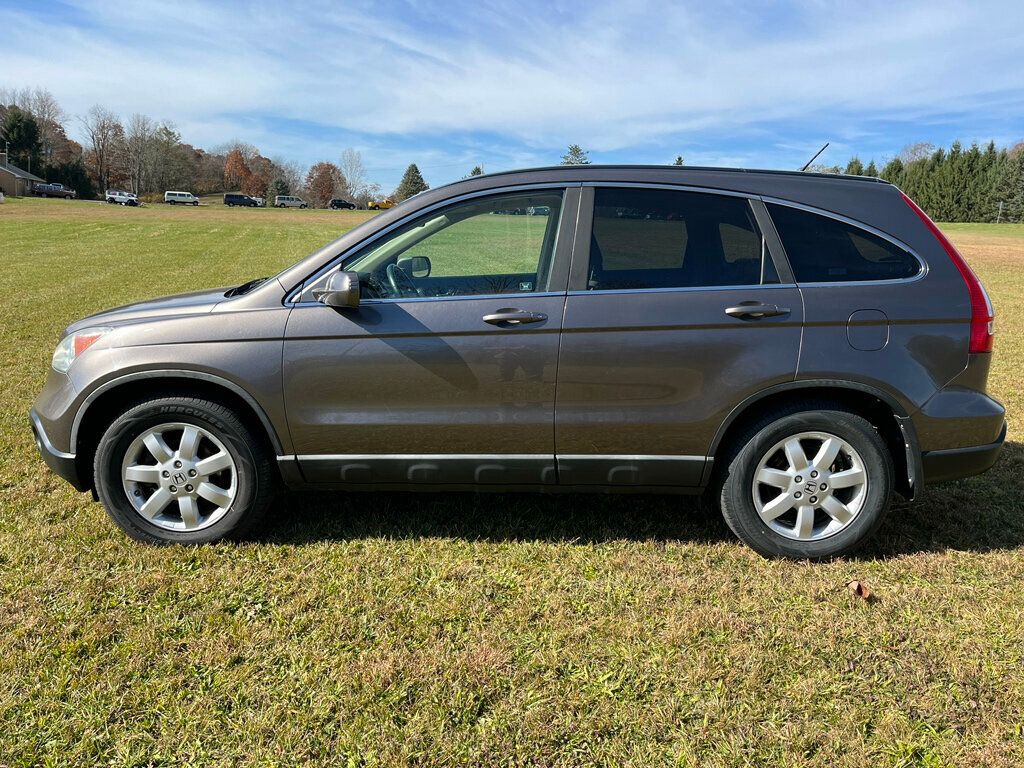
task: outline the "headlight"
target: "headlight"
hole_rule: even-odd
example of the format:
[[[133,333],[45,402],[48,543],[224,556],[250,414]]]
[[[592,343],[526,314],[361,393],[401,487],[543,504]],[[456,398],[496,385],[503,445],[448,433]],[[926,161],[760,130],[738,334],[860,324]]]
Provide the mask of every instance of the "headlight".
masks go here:
[[[114,329],[108,327],[96,327],[82,330],[67,336],[59,343],[53,355],[52,362],[52,367],[59,372],[66,373],[76,359],[103,336]]]

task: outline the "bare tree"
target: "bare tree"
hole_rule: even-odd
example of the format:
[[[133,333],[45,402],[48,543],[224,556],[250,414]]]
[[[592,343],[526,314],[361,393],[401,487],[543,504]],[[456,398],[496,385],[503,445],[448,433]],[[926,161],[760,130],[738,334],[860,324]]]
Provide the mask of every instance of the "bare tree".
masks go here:
[[[90,162],[101,191],[107,189],[114,169],[122,149],[124,130],[115,114],[99,105],[94,105],[86,115],[79,118],[88,140],[91,154]]]
[[[366,189],[368,185],[367,175],[360,152],[352,148],[346,148],[341,155],[339,166],[342,175],[346,182],[348,194],[357,200],[368,194]]]
[[[156,132],[156,125],[152,119],[147,116],[137,113],[132,115],[129,121],[125,137],[124,147],[126,168],[132,189],[137,194],[149,191],[153,167],[156,159],[154,155],[154,140]]]
[[[23,111],[29,113],[37,122],[43,161],[47,163],[51,162],[56,148],[68,140],[61,125],[65,118],[65,113],[52,93],[45,89],[37,87],[20,89],[6,88],[0,89],[0,105],[16,106]]]
[[[905,166],[918,160],[924,159],[930,156],[935,152],[936,148],[933,144],[926,142],[917,142],[906,145],[897,156]]]

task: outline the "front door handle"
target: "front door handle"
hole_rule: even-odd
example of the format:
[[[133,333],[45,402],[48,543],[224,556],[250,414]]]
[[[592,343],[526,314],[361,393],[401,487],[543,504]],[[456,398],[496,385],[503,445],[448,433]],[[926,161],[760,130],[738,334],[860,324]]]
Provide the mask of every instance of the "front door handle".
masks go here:
[[[757,319],[790,314],[790,309],[773,304],[769,304],[753,301],[748,302],[742,302],[738,305],[729,307],[725,309],[725,313],[730,316],[745,319]]]
[[[510,327],[531,323],[541,322],[548,319],[547,314],[532,312],[515,308],[502,308],[493,313],[485,315],[482,318],[484,322],[494,325]]]

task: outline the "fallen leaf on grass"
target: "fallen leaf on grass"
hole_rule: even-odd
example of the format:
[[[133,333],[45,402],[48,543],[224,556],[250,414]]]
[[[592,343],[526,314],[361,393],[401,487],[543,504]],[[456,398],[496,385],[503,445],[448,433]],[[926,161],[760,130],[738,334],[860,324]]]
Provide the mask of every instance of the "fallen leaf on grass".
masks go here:
[[[858,580],[851,580],[845,586],[855,595],[866,601],[867,601],[871,598],[872,594],[867,584]]]

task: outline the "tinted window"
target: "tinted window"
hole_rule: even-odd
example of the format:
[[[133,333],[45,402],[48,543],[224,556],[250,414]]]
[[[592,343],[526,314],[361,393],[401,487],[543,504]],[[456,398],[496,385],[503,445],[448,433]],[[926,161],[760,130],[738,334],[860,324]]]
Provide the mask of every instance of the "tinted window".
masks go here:
[[[345,268],[359,273],[364,298],[426,297],[536,292],[546,290],[562,203],[562,192],[558,190],[539,190],[472,199],[434,211],[400,228],[366,251],[346,260]]]
[[[748,202],[745,198],[679,191],[623,188],[601,188],[596,190],[588,285],[593,290],[754,285],[762,283],[762,263],[771,272],[763,282],[777,282]]]
[[[784,205],[769,204],[768,207],[798,282],[834,282],[883,280],[907,278],[917,275],[921,268],[919,261],[909,252],[889,241],[853,225],[825,216]]]

